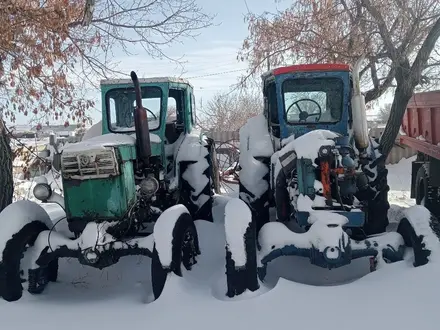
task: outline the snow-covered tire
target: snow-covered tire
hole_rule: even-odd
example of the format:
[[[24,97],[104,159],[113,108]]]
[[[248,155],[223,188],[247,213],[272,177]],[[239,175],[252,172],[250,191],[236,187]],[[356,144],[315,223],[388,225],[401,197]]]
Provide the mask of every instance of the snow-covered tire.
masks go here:
[[[423,205],[438,218],[440,215],[440,203],[439,188],[431,185],[430,181],[429,164],[423,164],[417,172],[415,181],[416,185],[415,197],[417,205]]]
[[[191,270],[193,265],[197,263],[196,257],[200,255],[200,251],[197,231],[192,218],[187,209],[182,205],[176,205],[164,211],[156,222],[153,234],[155,239],[151,267],[151,275],[154,298],[156,299],[161,295],[169,273],[173,272],[178,276],[182,276],[182,264],[187,270]]]
[[[254,159],[262,167],[266,167],[267,171],[263,176],[257,176],[253,169],[248,167],[244,164],[240,162],[239,198],[247,204],[251,210],[252,214],[252,218],[255,223],[257,234],[262,226],[269,221],[269,215],[270,183],[270,158],[264,157],[259,157]],[[265,184],[267,188],[263,191],[259,197],[252,191],[253,190],[240,179],[246,177],[252,177],[252,184],[256,186],[259,185],[261,186]]]
[[[194,219],[201,219],[213,222],[213,216],[212,211],[214,190],[213,192],[212,166],[210,166],[212,156],[208,153],[202,161],[184,161],[180,162],[180,180],[181,184],[180,191],[180,201],[188,210]],[[203,187],[198,187],[192,180],[197,180]]]
[[[397,231],[403,238],[406,246],[413,248],[414,254],[414,267],[416,267],[427,264],[432,256],[433,251],[439,249],[440,241],[440,222],[429,210],[422,206],[417,205],[401,211],[401,219],[400,219]]]
[[[226,247],[226,262],[227,296],[231,298],[239,295],[245,292],[246,290],[255,291],[259,289],[258,275],[257,270],[257,248],[255,223],[252,219],[252,213],[245,203],[239,199],[232,199],[225,205],[225,225]]]
[[[387,180],[388,170],[385,163],[386,159],[382,154],[380,156],[368,164],[368,166],[363,166],[362,170],[368,178],[370,188],[363,192],[357,194],[357,198],[362,201],[368,200],[367,217],[367,221],[363,229],[365,235],[368,236],[385,232],[389,223],[387,215],[390,205],[388,201],[388,196],[389,186]],[[379,148],[379,144],[371,140],[373,147],[373,152]]]
[[[48,215],[41,206],[31,201],[25,200],[20,200],[6,207],[0,215],[0,235],[3,239],[0,243],[1,254],[0,273],[0,293],[4,300],[9,301],[15,301],[21,298],[23,290],[21,272],[20,268],[22,259],[28,247],[32,247],[40,233],[51,228],[52,223]],[[56,281],[58,268],[58,260],[54,260],[46,268],[42,270],[44,275],[48,281]],[[29,291],[32,293],[41,293],[44,288],[45,284],[32,287],[30,284]]]
[[[213,194],[220,194],[220,175],[218,165],[217,154],[214,142],[213,142],[211,146],[210,157],[210,161],[211,161],[210,165],[211,179],[211,187]]]

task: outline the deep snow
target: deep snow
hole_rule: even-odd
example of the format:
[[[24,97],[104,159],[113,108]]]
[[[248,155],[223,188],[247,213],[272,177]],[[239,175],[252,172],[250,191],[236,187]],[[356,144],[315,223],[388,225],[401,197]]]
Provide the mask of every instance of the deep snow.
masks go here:
[[[156,302],[148,303],[151,299],[150,275],[149,271],[150,259],[142,257],[125,257],[115,266],[101,271],[81,265],[75,260],[60,260],[60,273],[58,283],[50,283],[42,295],[32,296],[25,292],[22,299],[13,303],[0,302],[0,323],[5,329],[24,330],[70,330],[102,328],[108,330],[127,328],[164,330],[179,329],[204,330],[273,329],[358,329],[400,330],[421,328],[425,330],[438,329],[438,275],[440,271],[440,261],[435,259],[427,266],[412,268],[411,252],[405,261],[383,267],[374,273],[368,274],[368,260],[358,260],[347,267],[329,271],[310,265],[307,260],[293,257],[280,258],[269,265],[268,271],[272,273],[269,285],[258,292],[233,301],[228,301],[225,296],[225,255],[224,208],[230,196],[217,196],[214,208],[215,220],[213,224],[203,221],[196,221],[202,254],[192,272],[184,274],[184,278],[171,276],[161,297]],[[409,159],[390,167],[389,177],[391,202],[407,206],[415,203],[408,199]],[[63,216],[58,205],[46,206],[54,220]],[[296,283],[283,279],[275,280],[281,275],[302,283]],[[62,220],[57,226],[58,231],[65,229],[65,224]]]

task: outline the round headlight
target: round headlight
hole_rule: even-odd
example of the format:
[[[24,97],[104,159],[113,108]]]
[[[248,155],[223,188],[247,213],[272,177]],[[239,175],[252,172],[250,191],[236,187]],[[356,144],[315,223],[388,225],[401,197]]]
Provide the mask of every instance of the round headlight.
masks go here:
[[[46,201],[50,198],[52,194],[52,190],[50,186],[46,183],[39,183],[34,187],[33,192],[35,198],[41,201]]]
[[[143,193],[150,196],[155,194],[159,188],[159,183],[155,177],[149,176],[141,181],[140,186],[140,188],[142,192]]]

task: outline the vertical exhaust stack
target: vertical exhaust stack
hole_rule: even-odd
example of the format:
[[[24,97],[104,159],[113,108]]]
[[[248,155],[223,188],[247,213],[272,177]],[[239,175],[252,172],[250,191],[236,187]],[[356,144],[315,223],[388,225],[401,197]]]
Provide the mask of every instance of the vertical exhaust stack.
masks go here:
[[[352,98],[351,99],[352,114],[353,120],[353,130],[355,142],[357,147],[359,151],[364,151],[368,147],[369,143],[368,131],[367,122],[366,112],[365,99],[361,92],[360,87],[360,77],[359,73],[361,64],[366,56],[362,55],[360,59],[355,63],[353,71],[353,85],[354,85]]]
[[[139,156],[145,164],[149,164],[149,158],[151,155],[151,149],[149,129],[147,114],[145,110],[142,105],[142,99],[140,86],[138,78],[135,72],[131,71],[131,76],[134,86],[136,98],[136,107],[134,111],[134,118],[136,134],[136,143],[138,148]]]

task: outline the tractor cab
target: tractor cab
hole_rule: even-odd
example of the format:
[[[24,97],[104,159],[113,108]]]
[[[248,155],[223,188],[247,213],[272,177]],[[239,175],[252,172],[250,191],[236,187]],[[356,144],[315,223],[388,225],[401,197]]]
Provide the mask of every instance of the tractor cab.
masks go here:
[[[351,127],[352,117],[350,106],[352,79],[349,65],[341,64],[313,64],[309,65],[295,65],[274,69],[262,75],[265,104],[264,110],[271,134],[275,139],[285,139],[293,135],[297,138],[312,130],[319,129],[329,130],[347,136]]]
[[[183,133],[190,133],[195,123],[195,104],[192,84],[185,80],[178,78],[160,78],[151,78],[139,79],[142,101],[142,105],[146,111],[151,143],[151,156],[160,156],[165,154],[163,149],[165,145],[173,144]],[[123,80],[107,80],[101,81],[102,104],[102,130],[103,134],[111,133],[126,134],[132,135],[136,133],[134,116],[136,104],[136,97],[133,82],[129,79]]]

